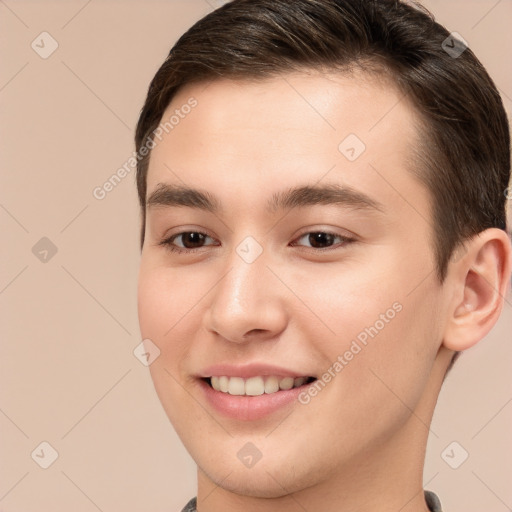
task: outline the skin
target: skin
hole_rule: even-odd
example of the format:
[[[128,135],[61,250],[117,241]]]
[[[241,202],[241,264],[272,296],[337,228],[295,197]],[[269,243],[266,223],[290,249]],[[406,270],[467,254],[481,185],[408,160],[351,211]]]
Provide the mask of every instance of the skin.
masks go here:
[[[185,86],[169,105],[164,120],[193,95],[199,104],[153,148],[147,180],[149,195],[161,182],[203,188],[219,198],[225,211],[218,215],[186,207],[148,208],[139,277],[138,302],[141,334],[155,343],[162,353],[149,367],[156,391],[173,426],[198,466],[198,511],[219,512],[226,510],[356,512],[427,512],[422,483],[426,443],[433,411],[445,372],[455,350],[465,350],[481,340],[495,324],[502,309],[511,269],[511,247],[506,232],[489,228],[467,244],[467,251],[452,261],[442,286],[435,276],[429,192],[406,170],[411,147],[417,143],[415,109],[389,83],[360,75],[291,73],[257,83],[222,80]],[[348,349],[355,338],[397,302],[403,307],[308,405],[298,404],[257,421],[243,422],[220,416],[203,400],[195,374],[213,363],[268,362],[320,377]],[[385,207],[385,214],[329,205],[320,205],[270,214],[263,209],[271,194],[295,185],[336,183],[351,186],[378,200]],[[189,230],[208,233],[201,248],[186,254],[173,253],[158,243],[173,234]],[[322,254],[304,234],[326,230],[357,239],[348,245],[336,238],[319,247],[336,247]],[[365,142],[366,150],[352,163],[338,149],[339,143],[352,132]],[[254,237],[264,250],[250,265],[237,255],[236,248],[246,236]],[[251,441],[263,456],[251,469],[241,463],[236,453]],[[173,243],[182,247],[191,239],[179,237]]]

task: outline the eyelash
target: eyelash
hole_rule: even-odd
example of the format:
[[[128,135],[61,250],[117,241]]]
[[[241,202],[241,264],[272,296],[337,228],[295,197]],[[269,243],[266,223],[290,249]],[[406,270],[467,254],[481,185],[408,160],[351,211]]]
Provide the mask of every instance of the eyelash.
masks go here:
[[[173,244],[174,239],[184,234],[193,233],[199,234],[211,238],[208,234],[200,231],[182,231],[171,236],[161,241],[158,245],[165,246],[165,248],[171,252],[178,253],[192,253],[203,249],[204,247],[195,248],[189,249],[185,248],[181,248]],[[313,247],[306,247],[306,249],[311,249],[315,252],[320,252],[320,253],[341,248],[356,241],[354,238],[347,237],[334,232],[318,230],[320,231],[312,231],[301,234],[296,240],[300,239],[309,234],[318,234],[318,233],[335,236],[341,239],[344,245],[336,247],[336,246],[318,249]]]

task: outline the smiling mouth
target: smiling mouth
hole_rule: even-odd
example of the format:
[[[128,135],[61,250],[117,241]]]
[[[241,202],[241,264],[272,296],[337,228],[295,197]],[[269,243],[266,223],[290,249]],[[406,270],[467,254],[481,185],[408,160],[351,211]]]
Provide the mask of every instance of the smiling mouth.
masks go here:
[[[202,378],[211,388],[222,393],[239,396],[260,396],[264,394],[271,394],[296,388],[307,385],[317,380],[315,377],[296,377],[258,376],[245,379],[240,377],[212,376],[213,377]]]

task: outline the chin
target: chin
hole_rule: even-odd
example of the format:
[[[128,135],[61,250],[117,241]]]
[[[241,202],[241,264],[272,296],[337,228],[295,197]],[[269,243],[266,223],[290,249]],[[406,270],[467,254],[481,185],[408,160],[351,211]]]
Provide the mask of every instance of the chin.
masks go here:
[[[321,461],[316,468],[310,458],[306,466],[300,456],[300,447],[296,447],[297,459],[294,464],[288,456],[277,455],[273,457],[263,457],[252,467],[248,468],[244,466],[236,456],[232,457],[225,455],[232,450],[226,447],[219,453],[209,451],[207,458],[201,456],[193,457],[199,469],[209,481],[225,490],[235,494],[260,498],[279,498],[315,485],[321,481],[323,476],[328,477],[328,469]]]
[[[305,477],[304,486],[299,482],[295,481],[296,476],[292,476],[294,473],[287,473],[286,479],[278,476],[283,473],[281,469],[272,470],[272,468],[266,468],[262,467],[258,469],[254,468],[247,470],[239,470],[231,468],[231,472],[221,474],[215,469],[213,474],[203,471],[214,484],[229,492],[240,495],[257,498],[277,498],[287,496],[292,492],[296,492],[312,485],[311,477]],[[290,477],[294,478],[294,481],[290,482]]]

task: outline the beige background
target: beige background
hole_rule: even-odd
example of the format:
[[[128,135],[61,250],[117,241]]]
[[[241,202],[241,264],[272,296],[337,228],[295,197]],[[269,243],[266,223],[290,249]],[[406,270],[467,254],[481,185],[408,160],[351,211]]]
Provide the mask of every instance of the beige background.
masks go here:
[[[1,342],[0,430],[1,434],[0,510],[6,512],[178,511],[196,492],[195,464],[186,452],[159,404],[146,367],[132,354],[140,340],[136,305],[139,217],[133,172],[101,201],[91,195],[133,154],[133,131],[149,82],[174,42],[192,23],[222,3],[211,0],[161,1],[26,1],[0,0],[0,42],[2,53],[0,76],[1,153],[0,218],[2,232],[0,280]],[[484,341],[463,355],[444,385],[435,414],[427,451],[424,485],[439,494],[446,512],[504,512],[512,509],[512,342],[512,297],[509,293],[500,322]],[[449,30],[460,32],[487,68],[501,91],[508,113],[512,107],[512,75],[510,71],[512,0],[449,1],[427,0],[425,4]],[[59,43],[56,51],[44,60],[31,46],[45,30]],[[464,448],[470,456],[458,469],[452,469],[440,455],[453,440],[460,444],[453,453],[459,458]],[[43,264],[31,250],[45,236],[58,248]],[[37,464],[49,460],[49,449],[38,446],[46,440],[60,455],[47,470]]]

